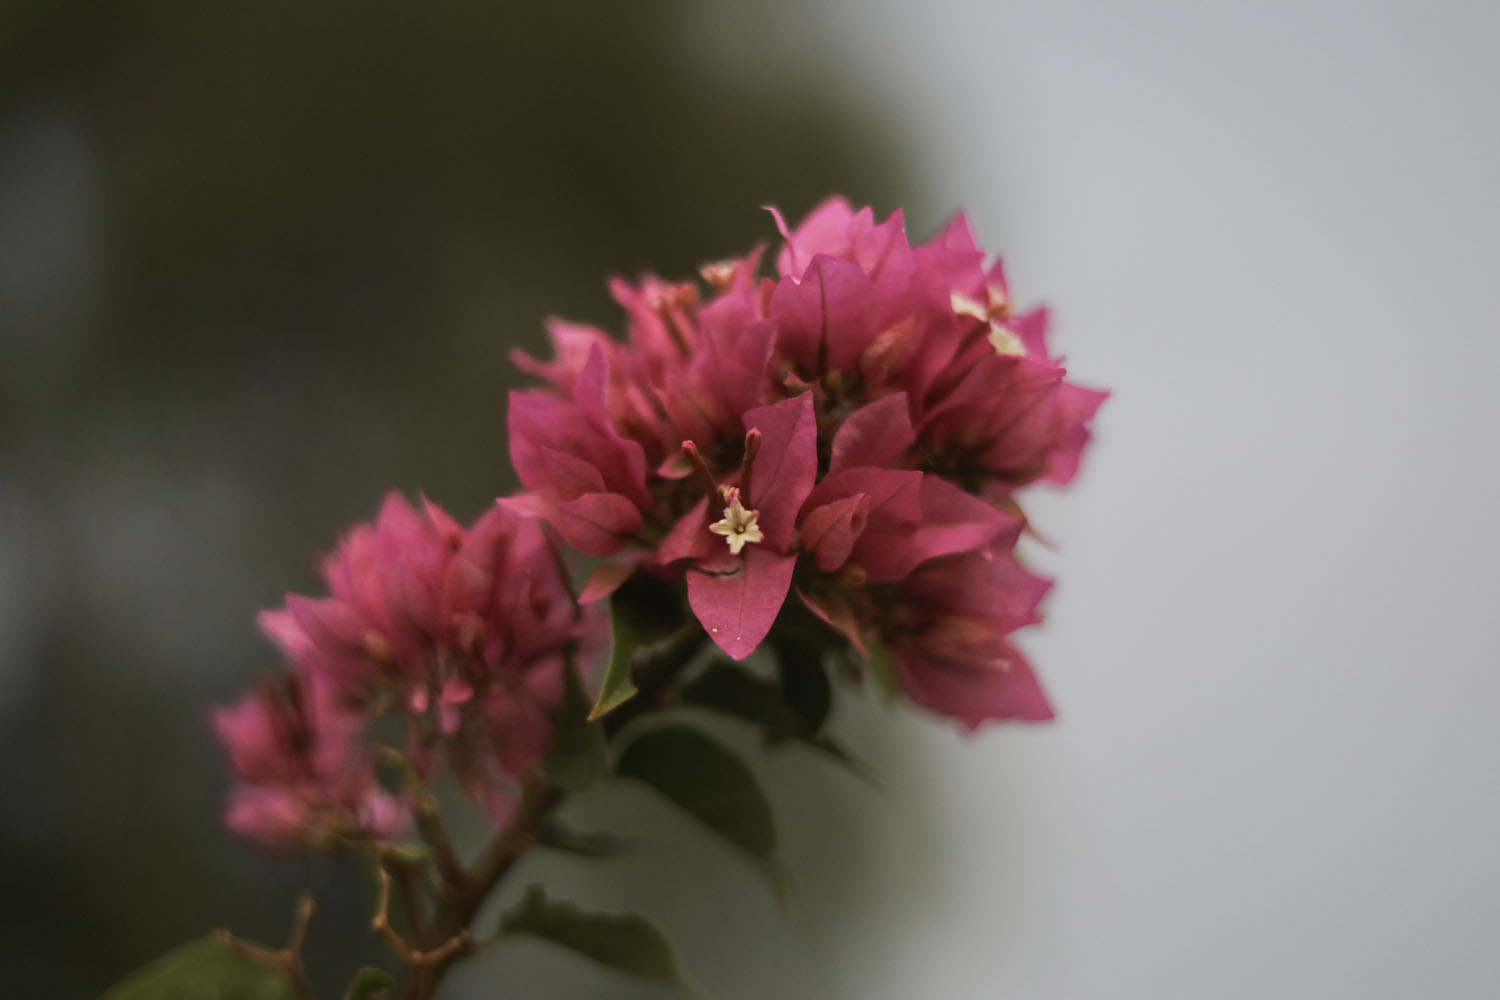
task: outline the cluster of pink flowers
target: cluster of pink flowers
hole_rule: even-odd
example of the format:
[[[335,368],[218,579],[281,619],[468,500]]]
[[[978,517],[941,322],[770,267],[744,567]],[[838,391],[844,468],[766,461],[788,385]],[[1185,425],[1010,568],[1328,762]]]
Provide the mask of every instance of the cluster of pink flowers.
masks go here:
[[[239,780],[227,814],[235,830],[272,845],[394,835],[409,818],[407,803],[377,782],[369,732],[382,715],[401,720],[412,765],[425,774],[442,762],[498,821],[509,814],[517,778],[540,763],[587,618],[569,594],[555,543],[603,560],[579,598],[586,605],[607,596],[635,572],[678,583],[708,636],[734,660],[748,656],[766,640],[788,599],[799,602],[857,651],[882,662],[909,698],[970,728],[987,720],[1051,718],[1052,709],[1010,634],[1035,621],[1049,582],[1023,568],[1013,550],[1026,525],[1015,493],[1035,481],[1069,482],[1104,394],[1074,385],[1046,344],[1046,311],[1016,312],[999,263],[988,265],[961,215],[925,245],[910,246],[899,212],[882,223],[834,198],[792,230],[776,215],[783,238],[772,277],[759,277],[762,251],[703,268],[703,282],[617,281],[610,287],[629,318],[624,341],[593,327],[552,321],[555,360],[516,359],[546,386],[510,395],[510,455],[525,492],[503,499],[466,530],[433,504],[388,498],[374,524],[356,526],[323,565],[327,597],[292,596],[260,620],[291,666],[285,676],[214,716]]]
[[[391,837],[409,822],[409,804],[387,793],[376,780],[368,730],[387,713],[403,721],[410,760],[423,773],[445,761],[474,800],[502,822],[513,806],[516,780],[539,762],[548,747],[554,710],[563,694],[568,659],[583,636],[583,624],[541,524],[502,501],[466,529],[429,501],[416,509],[394,494],[387,498],[375,522],[354,527],[322,567],[329,594],[321,599],[289,594],[284,607],[261,614],[261,626],[291,664],[282,682],[268,683],[234,707],[215,711],[214,724],[240,782],[231,797],[226,819],[235,831],[271,845],[317,844],[343,837]]]
[[[1038,480],[1064,485],[1074,476],[1094,413],[1106,394],[1073,385],[1046,343],[1046,310],[1016,312],[1000,264],[988,265],[961,215],[925,245],[910,246],[900,212],[877,225],[872,212],[834,198],[792,230],[776,215],[784,239],[773,278],[757,278],[761,252],[704,268],[707,298],[696,283],[615,282],[611,289],[628,316],[627,342],[594,328],[554,321],[555,361],[517,360],[551,387],[511,395],[511,457],[535,509],[577,550],[616,561],[594,575],[584,599],[600,597],[633,568],[685,580],[691,607],[713,640],[734,659],[746,657],[762,643],[791,593],[859,650],[876,641],[891,652],[898,680],[911,699],[971,727],[989,719],[1050,719],[1051,709],[1027,663],[1006,636],[1033,621],[1048,583],[1019,566],[1012,552],[1024,525],[1015,491]]]

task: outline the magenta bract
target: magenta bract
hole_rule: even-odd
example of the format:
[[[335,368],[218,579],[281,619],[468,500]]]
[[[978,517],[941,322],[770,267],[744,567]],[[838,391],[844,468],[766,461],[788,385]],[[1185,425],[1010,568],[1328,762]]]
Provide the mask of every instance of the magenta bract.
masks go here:
[[[1016,491],[1038,480],[1065,485],[1074,475],[1104,393],[1074,385],[1048,345],[1046,309],[1017,310],[1000,262],[988,262],[961,214],[924,245],[909,244],[900,212],[879,223],[871,210],[834,197],[793,228],[772,208],[782,240],[773,277],[755,278],[760,253],[703,269],[708,289],[656,279],[610,285],[628,316],[627,340],[554,321],[555,362],[523,362],[554,385],[551,392],[519,397],[546,412],[543,419],[512,406],[513,454],[535,505],[577,548],[685,578],[690,607],[719,648],[738,660],[754,652],[772,631],[794,586],[802,603],[860,650],[881,641],[900,665],[898,678],[913,700],[971,726],[986,719],[1050,717],[1031,671],[1005,637],[1033,620],[1042,589],[1019,616],[1013,602],[940,610],[935,580],[962,578],[972,591],[996,595],[999,580],[1035,580],[1017,562],[1013,550],[1025,524]],[[554,428],[581,427],[579,392],[607,356],[606,425],[575,432],[568,461],[535,451],[540,418]],[[617,437],[638,443],[646,458],[643,504],[632,472],[627,489],[603,443]],[[593,579],[615,585],[628,574],[605,567]],[[561,503],[589,497],[572,524]],[[753,459],[745,459],[749,429],[760,432]]]
[[[922,245],[909,243],[900,212],[884,220],[834,197],[793,227],[771,209],[782,238],[771,275],[761,276],[762,249],[702,268],[702,283],[615,279],[609,289],[627,316],[622,340],[594,327],[549,320],[554,359],[515,358],[544,384],[509,395],[509,453],[523,487],[465,528],[434,504],[387,496],[374,522],[353,527],[323,564],[325,595],[293,595],[260,624],[292,666],[284,679],[215,714],[214,723],[239,780],[227,814],[233,829],[269,844],[286,846],[336,838],[392,836],[407,819],[405,805],[378,783],[367,743],[373,720],[388,714],[405,728],[409,761],[422,774],[450,766],[464,789],[498,821],[510,814],[518,778],[538,766],[548,750],[569,664],[592,653],[597,631],[563,579],[564,545],[596,560],[579,600],[595,609],[637,572],[673,584],[718,649],[737,660],[751,655],[771,638],[782,649],[806,628],[831,630],[818,643],[891,662],[894,679],[911,700],[968,728],[993,720],[1045,720],[1053,711],[1012,634],[1035,622],[1050,582],[1025,570],[1015,551],[1026,524],[1020,493],[1036,481],[1064,485],[1074,477],[1104,393],[1074,384],[1049,343],[1046,309],[1017,309],[1000,263],[987,260],[961,214]]]

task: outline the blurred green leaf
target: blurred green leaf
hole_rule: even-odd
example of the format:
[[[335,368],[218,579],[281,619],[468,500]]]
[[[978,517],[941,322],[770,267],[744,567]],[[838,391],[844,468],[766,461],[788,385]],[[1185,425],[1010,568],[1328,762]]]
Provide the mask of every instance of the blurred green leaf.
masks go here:
[[[867,641],[868,658],[866,662],[871,676],[879,693],[888,704],[900,697],[901,690],[894,662],[888,649],[878,641]]]
[[[207,937],[180,947],[144,967],[106,992],[100,1000],[297,1000],[296,987],[283,971],[243,956],[226,943],[214,937]]]
[[[805,643],[777,643],[776,650],[781,692],[786,705],[801,722],[810,735],[820,732],[832,709],[833,693],[820,649]]]
[[[635,653],[642,643],[642,638],[628,611],[612,600],[611,607],[611,650],[597,699],[586,721],[594,722],[638,693],[630,675]]]
[[[684,703],[708,709],[743,720],[761,728],[768,742],[794,741],[827,756],[876,788],[884,789],[888,783],[875,769],[855,755],[837,739],[825,733],[811,731],[806,720],[788,705],[784,690],[774,683],[754,676],[739,666],[725,662],[715,662],[683,689],[681,696]]]
[[[567,668],[565,694],[556,716],[552,742],[543,764],[544,771],[553,782],[568,793],[580,793],[595,787],[609,771],[608,753],[602,726],[591,722],[588,698],[575,666],[570,663]]]
[[[687,619],[681,592],[676,586],[645,572],[637,572],[620,586],[611,596],[612,608],[629,614],[644,642],[655,643],[677,632]]]
[[[382,849],[383,856],[401,865],[421,865],[426,863],[432,858],[432,852],[430,847],[424,843],[411,841],[386,843]]]
[[[706,708],[742,719],[762,728],[768,741],[780,741],[792,738],[799,729],[799,720],[785,703],[777,686],[727,662],[715,661],[681,690],[681,698],[685,703]]]
[[[819,734],[803,743],[816,750],[843,766],[856,776],[877,790],[884,791],[889,787],[889,782],[878,770],[847,748],[842,742],[827,734]]]
[[[505,935],[538,937],[575,952],[616,971],[670,986],[689,996],[698,996],[697,989],[679,968],[671,945],[664,933],[652,923],[638,914],[584,910],[571,902],[549,899],[539,886],[532,885],[518,904],[501,917],[500,932]]]
[[[600,692],[587,720],[595,721],[633,697],[637,690],[631,679],[631,671],[637,651],[668,636],[680,626],[683,620],[680,597],[675,588],[647,574],[638,572],[612,594],[610,600],[612,645]]]
[[[347,988],[343,1000],[383,1000],[393,994],[397,984],[395,980],[386,970],[373,967],[360,968]]]
[[[646,731],[631,742],[620,757],[616,772],[647,784],[714,833],[749,855],[770,879],[779,900],[786,906],[794,892],[789,878],[776,859],[777,836],[771,807],[752,772],[736,755],[695,728],[669,724]]]
[[[617,856],[626,850],[627,844],[623,839],[611,835],[576,831],[558,822],[550,822],[540,830],[537,837],[537,845],[582,857],[599,859]]]

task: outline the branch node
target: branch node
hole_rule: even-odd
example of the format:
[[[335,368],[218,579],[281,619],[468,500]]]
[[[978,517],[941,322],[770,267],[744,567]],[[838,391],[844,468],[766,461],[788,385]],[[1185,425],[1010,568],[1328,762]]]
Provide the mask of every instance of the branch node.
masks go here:
[[[441,964],[449,960],[469,946],[470,938],[468,930],[461,930],[448,940],[433,948],[424,950],[410,945],[391,925],[389,919],[389,906],[392,881],[388,872],[382,866],[378,871],[380,882],[377,908],[371,922],[372,929],[378,933],[398,956],[409,966],[417,968]]]

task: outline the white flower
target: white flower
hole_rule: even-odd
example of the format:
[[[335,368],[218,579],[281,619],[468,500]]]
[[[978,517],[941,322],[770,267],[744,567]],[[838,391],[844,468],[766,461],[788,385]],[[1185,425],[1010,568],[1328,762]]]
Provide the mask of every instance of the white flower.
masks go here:
[[[724,508],[722,519],[710,525],[710,530],[715,533],[724,536],[732,555],[738,555],[746,543],[757,543],[763,541],[763,535],[757,523],[758,510],[747,510],[742,504],[737,492],[730,499],[729,506]]]

